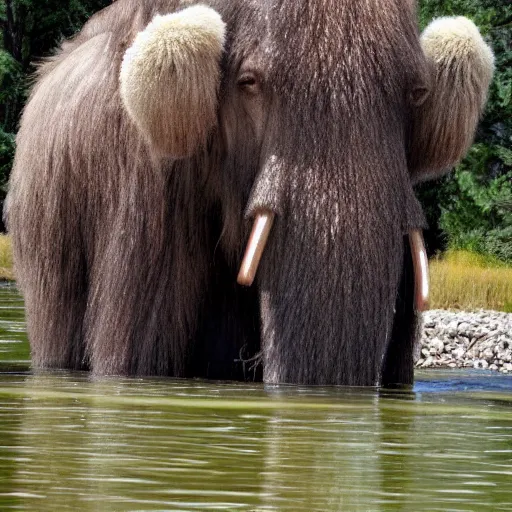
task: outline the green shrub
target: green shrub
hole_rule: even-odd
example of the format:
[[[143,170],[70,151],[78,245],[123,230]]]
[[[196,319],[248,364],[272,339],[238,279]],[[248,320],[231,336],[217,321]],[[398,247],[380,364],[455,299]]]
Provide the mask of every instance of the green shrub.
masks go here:
[[[14,157],[15,145],[15,138],[14,134],[5,133],[0,127],[0,190],[5,192],[7,182],[12,165],[12,161]]]
[[[78,30],[92,13],[110,4],[112,0],[11,0],[7,2],[0,2],[0,92],[0,202],[5,194],[5,186],[13,162],[15,134],[18,126],[20,114],[26,100],[29,78],[34,71],[33,62],[50,54],[62,38],[70,36]]]
[[[443,189],[444,195],[439,224],[447,236],[451,248],[469,250],[492,255],[504,261],[512,263],[512,170],[506,171],[493,175],[492,166],[497,164],[509,166],[512,154],[508,149],[498,146],[489,146],[481,143],[473,145],[468,156],[456,170],[450,181],[444,183]]]

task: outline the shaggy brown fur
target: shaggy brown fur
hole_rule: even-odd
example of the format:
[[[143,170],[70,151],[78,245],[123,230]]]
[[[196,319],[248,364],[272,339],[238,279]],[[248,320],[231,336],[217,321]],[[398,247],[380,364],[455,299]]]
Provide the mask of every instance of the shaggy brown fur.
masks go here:
[[[89,368],[98,374],[163,375],[227,378],[261,378],[261,361],[266,382],[368,385],[412,381],[412,346],[416,338],[410,272],[403,235],[425,224],[412,188],[408,162],[421,162],[417,131],[407,133],[408,126],[420,126],[428,116],[418,112],[418,97],[425,98],[433,76],[421,48],[412,3],[399,0],[301,0],[212,0],[205,2],[219,13],[227,28],[222,61],[217,126],[204,126],[209,138],[187,159],[160,158],[159,130],[140,133],[148,111],[140,108],[133,123],[121,99],[119,77],[124,54],[156,14],[166,15],[196,2],[172,0],[119,0],[91,19],[80,34],[39,70],[39,77],[23,117],[6,213],[13,239],[18,279],[25,295],[33,361],[35,367]],[[243,218],[259,205],[270,207],[278,214],[254,289],[246,290],[236,285],[236,277],[250,223]],[[185,87],[174,93],[174,104],[187,105],[195,90]],[[454,146],[448,152],[460,154],[460,137],[455,132],[445,139]],[[186,127],[189,112],[169,112],[169,127],[180,117]],[[434,119],[447,106],[426,99]],[[165,71],[152,92],[174,82]],[[472,104],[465,108],[461,98],[459,111],[474,120]],[[443,81],[439,81],[434,97],[444,98]]]

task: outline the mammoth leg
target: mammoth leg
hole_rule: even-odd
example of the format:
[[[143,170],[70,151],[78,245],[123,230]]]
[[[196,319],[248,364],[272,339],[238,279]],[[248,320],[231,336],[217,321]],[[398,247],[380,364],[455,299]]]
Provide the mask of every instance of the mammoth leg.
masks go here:
[[[33,149],[39,147],[37,138],[45,135],[36,131],[33,139],[28,139],[22,126],[18,139],[19,145],[5,212],[8,229],[12,238],[14,266],[18,284],[24,296],[28,334],[31,347],[32,364],[34,368],[85,369],[83,333],[82,328],[88,293],[87,266],[79,203],[80,189],[67,169],[65,160],[49,157],[50,152]],[[33,173],[23,172],[30,168]],[[30,115],[30,105],[27,109]]]
[[[404,254],[403,269],[395,306],[396,310],[391,337],[384,360],[381,378],[381,385],[387,387],[398,385],[412,385],[414,378],[414,351],[419,335],[419,328],[420,318],[414,307],[415,301],[415,275],[409,237],[404,237]]]
[[[151,375],[185,377],[186,363],[196,331],[199,306],[204,294],[205,278],[209,263],[207,259],[204,214],[201,206],[205,200],[196,193],[194,177],[189,173],[181,173],[135,172],[125,175],[128,182],[123,186],[122,210],[112,225],[107,226],[102,238],[110,241],[97,260],[91,279],[90,299],[86,318],[87,348],[93,373],[104,375]]]
[[[87,286],[85,258],[78,246],[78,240],[60,242],[48,232],[40,237],[40,244],[36,252],[32,250],[37,244],[32,244],[28,239],[23,242],[14,239],[15,248],[19,244],[24,249],[15,256],[17,273],[24,278],[20,283],[25,301],[28,334],[31,345],[32,364],[36,368],[52,368],[78,370],[87,369],[87,363],[84,359],[83,322],[87,299]],[[62,227],[62,236],[71,235],[70,229]]]

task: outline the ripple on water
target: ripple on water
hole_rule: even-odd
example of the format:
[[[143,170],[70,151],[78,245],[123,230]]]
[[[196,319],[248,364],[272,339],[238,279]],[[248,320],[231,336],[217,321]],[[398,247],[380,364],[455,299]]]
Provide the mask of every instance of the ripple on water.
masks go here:
[[[413,392],[338,388],[317,388],[149,379],[95,379],[86,374],[59,372],[35,374],[9,371],[14,361],[29,368],[21,300],[12,287],[1,286],[0,297],[0,510],[73,510],[110,511],[147,510],[338,511],[512,511],[512,378],[475,372],[420,372]]]

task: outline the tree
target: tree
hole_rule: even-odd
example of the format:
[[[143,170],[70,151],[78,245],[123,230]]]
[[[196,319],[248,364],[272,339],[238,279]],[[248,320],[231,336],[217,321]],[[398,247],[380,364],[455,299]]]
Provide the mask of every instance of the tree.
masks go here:
[[[111,3],[111,0],[0,0],[0,29],[1,33],[0,44],[0,201],[5,197],[5,188],[12,164],[16,132],[20,114],[25,102],[31,75],[34,71],[34,62],[50,54],[61,40],[74,34],[92,13]]]

